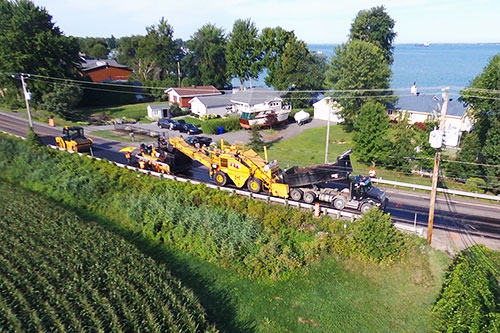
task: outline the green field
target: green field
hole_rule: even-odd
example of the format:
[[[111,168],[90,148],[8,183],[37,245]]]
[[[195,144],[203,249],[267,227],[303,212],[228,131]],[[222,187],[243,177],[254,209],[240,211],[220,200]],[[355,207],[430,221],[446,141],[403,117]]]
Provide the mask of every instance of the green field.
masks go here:
[[[0,202],[0,271],[0,331],[156,331],[180,331],[213,330],[213,326],[208,324],[205,312],[195,295],[170,274],[167,265],[161,264],[142,254],[132,245],[92,221],[83,221],[74,214],[34,194],[19,189],[0,180],[0,191],[2,195]]]

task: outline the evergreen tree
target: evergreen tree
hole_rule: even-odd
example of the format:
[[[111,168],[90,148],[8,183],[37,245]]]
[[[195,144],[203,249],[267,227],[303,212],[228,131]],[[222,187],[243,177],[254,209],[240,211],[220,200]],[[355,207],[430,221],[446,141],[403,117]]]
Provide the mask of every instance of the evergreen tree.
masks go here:
[[[359,116],[354,124],[354,129],[355,131],[353,135],[354,145],[354,151],[357,156],[359,161],[365,163],[369,163],[373,162],[378,163],[385,163],[387,160],[389,145],[388,135],[389,121],[385,112],[385,108],[382,104],[369,102],[365,104],[361,107]]]
[[[379,7],[374,7],[369,10],[361,10],[356,17],[351,26],[350,33],[350,40],[360,40],[372,43],[380,48],[383,52],[386,61],[390,66],[393,62],[393,42],[397,34],[393,30],[395,22],[386,12],[384,6],[377,6]]]
[[[263,138],[261,134],[259,126],[252,126],[251,131],[250,136],[251,134],[250,141],[248,147],[256,151],[262,151],[264,146],[264,143]]]
[[[257,78],[262,65],[260,61],[262,57],[262,48],[258,36],[258,30],[255,25],[250,19],[244,20],[240,20],[235,21],[235,22],[226,47],[226,57],[228,74],[232,77],[237,77],[240,82],[240,88],[244,89],[244,81],[251,78]]]

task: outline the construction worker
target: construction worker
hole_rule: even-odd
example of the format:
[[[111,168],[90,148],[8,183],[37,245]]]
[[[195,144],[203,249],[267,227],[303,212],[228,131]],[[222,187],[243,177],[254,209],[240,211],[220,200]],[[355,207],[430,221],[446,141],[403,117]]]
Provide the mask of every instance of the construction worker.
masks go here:
[[[374,178],[376,177],[376,173],[375,168],[376,167],[372,166],[369,171],[369,176],[370,178]]]
[[[146,164],[144,160],[139,160],[139,167],[140,169],[144,169],[146,168]]]
[[[127,160],[127,164],[130,165],[131,163],[131,152],[128,152],[128,150],[125,154],[125,156]]]

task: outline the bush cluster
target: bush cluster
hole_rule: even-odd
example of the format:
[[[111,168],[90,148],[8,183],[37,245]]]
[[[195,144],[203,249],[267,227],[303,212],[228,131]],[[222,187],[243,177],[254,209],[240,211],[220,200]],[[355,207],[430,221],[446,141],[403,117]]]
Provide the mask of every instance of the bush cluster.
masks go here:
[[[210,134],[217,134],[217,127],[221,126],[224,128],[224,132],[236,131],[241,129],[239,122],[239,117],[230,116],[226,118],[220,118],[210,119],[203,122],[201,126],[203,133]]]
[[[482,245],[476,245],[461,252],[455,259],[449,269],[440,293],[432,309],[432,313],[437,331],[458,332],[500,332],[500,289],[498,280],[500,259],[498,253],[490,250]]]
[[[205,186],[158,179],[137,174],[117,167],[112,164],[28,144],[24,141],[0,135],[0,176],[69,205],[105,216],[128,229],[225,267],[229,267],[249,276],[258,277],[281,277],[318,259],[323,255],[331,253],[360,257],[366,260],[382,261],[398,259],[398,246],[405,246],[398,231],[391,229],[389,216],[375,212],[369,214],[358,223],[347,223],[333,220],[327,216],[315,220],[309,212],[231,195],[225,192],[209,189]],[[378,243],[377,237],[381,237],[382,243]],[[380,227],[377,219],[382,220]]]

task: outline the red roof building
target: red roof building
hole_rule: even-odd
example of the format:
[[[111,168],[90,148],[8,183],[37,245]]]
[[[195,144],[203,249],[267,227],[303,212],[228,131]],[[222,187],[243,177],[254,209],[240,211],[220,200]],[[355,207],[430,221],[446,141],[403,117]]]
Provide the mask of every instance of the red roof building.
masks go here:
[[[118,63],[113,59],[100,59],[82,56],[79,68],[83,75],[89,76],[93,82],[114,81],[128,81],[128,79],[133,72],[125,66]]]
[[[182,107],[190,107],[189,101],[194,97],[207,96],[220,95],[223,93],[211,85],[209,86],[202,86],[180,87],[173,87],[164,91],[168,96],[168,101],[171,103],[175,103]]]

